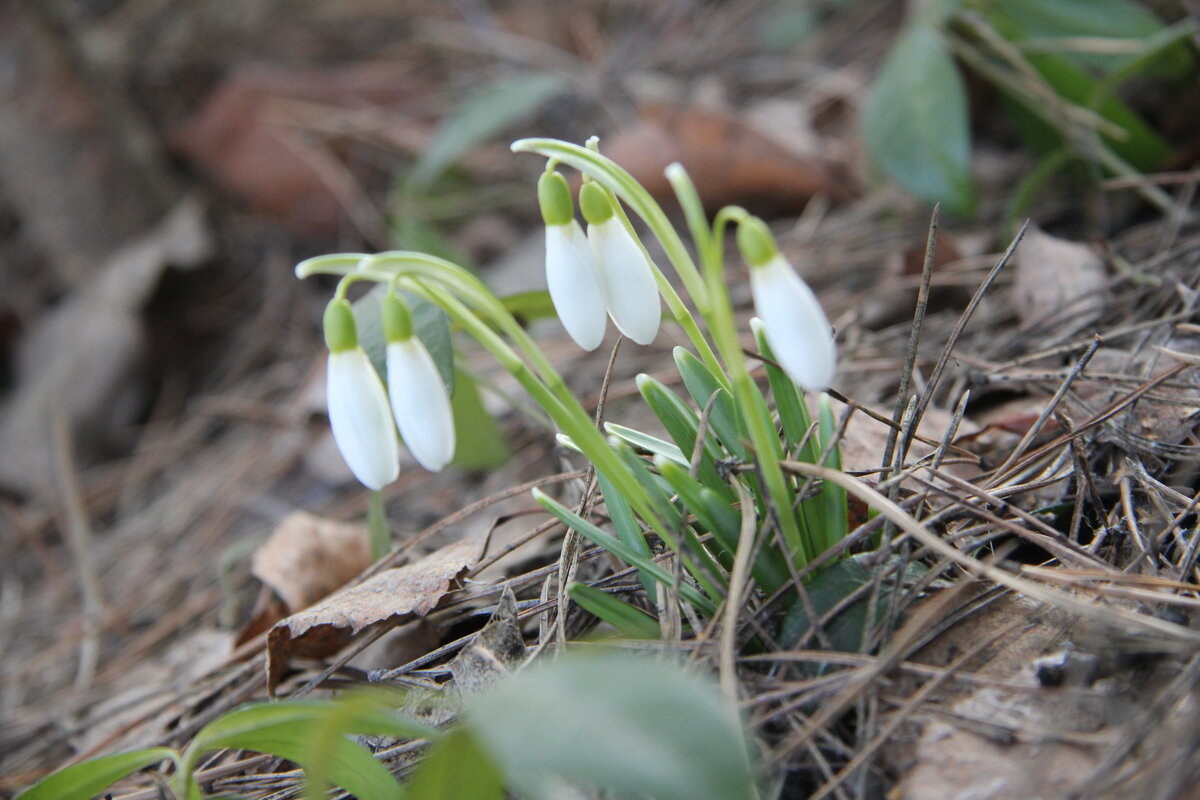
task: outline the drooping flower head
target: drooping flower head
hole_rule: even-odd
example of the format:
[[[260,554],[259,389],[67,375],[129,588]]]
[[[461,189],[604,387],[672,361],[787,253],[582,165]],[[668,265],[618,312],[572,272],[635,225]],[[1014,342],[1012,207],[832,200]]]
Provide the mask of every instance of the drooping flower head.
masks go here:
[[[550,295],[561,322],[574,341],[586,350],[594,350],[602,340],[606,329],[607,317],[601,281],[585,235],[575,218],[570,190],[564,177],[556,171],[546,171],[539,180],[538,194],[541,211],[546,227],[546,276]]]
[[[587,238],[598,268],[608,313],[623,334],[639,344],[650,344],[657,334],[661,319],[661,306],[654,270],[647,256],[614,211],[614,198],[602,187],[594,182],[586,182],[580,190],[580,208],[589,224]]]
[[[815,295],[777,248],[774,238],[763,221],[753,217],[739,224],[737,239],[740,251],[750,268],[750,280],[755,309],[762,321],[767,341],[784,371],[801,387],[811,390],[825,390],[833,379],[836,363],[836,353],[830,325]]]
[[[327,372],[327,400],[329,417],[335,442],[351,471],[360,482],[371,489],[378,490],[394,481],[399,473],[399,453],[396,433],[382,381],[358,342],[353,312],[349,303],[343,298],[334,298],[327,307],[324,316],[324,331],[329,353]]]
[[[429,471],[439,471],[450,462],[454,455],[456,442],[452,409],[447,389],[427,348],[414,333],[409,308],[395,292],[388,292],[383,298],[382,319],[385,338],[389,397],[396,425],[406,445],[419,464]]]

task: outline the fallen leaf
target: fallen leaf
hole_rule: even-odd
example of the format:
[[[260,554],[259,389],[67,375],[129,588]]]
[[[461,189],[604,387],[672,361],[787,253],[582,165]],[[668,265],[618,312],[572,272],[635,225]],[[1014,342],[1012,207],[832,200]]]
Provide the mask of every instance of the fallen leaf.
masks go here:
[[[155,229],[112,254],[89,280],[36,322],[19,343],[16,362],[16,394],[0,410],[0,486],[19,493],[31,493],[52,485],[51,415],[61,412],[70,424],[76,455],[84,466],[107,444],[111,432],[132,418],[140,403],[141,382],[136,377],[146,344],[141,310],[158,285],[162,273],[170,267],[190,269],[206,261],[213,245],[201,205],[193,199],[183,201]]]
[[[364,525],[337,521],[298,511],[290,514],[283,519],[269,538],[253,555],[251,573],[273,590],[286,604],[289,612],[296,612],[308,607],[350,581],[372,564],[368,529]]]
[[[1038,327],[1040,331],[1064,333],[1084,329],[1096,319],[1104,306],[1105,266],[1097,254],[1087,245],[1058,238],[1045,233],[1035,226],[1030,226],[1014,255],[1014,279],[1012,295],[1020,325],[1024,327]]]
[[[171,133],[172,146],[225,192],[258,214],[275,218],[294,231],[305,235],[335,231],[344,218],[345,183],[351,178],[344,165],[316,138],[305,134],[289,109],[300,111],[322,105],[328,107],[325,117],[348,108],[396,107],[419,89],[409,75],[399,74],[395,64],[369,63],[338,69],[311,69],[250,67],[235,72],[214,90],[194,116]],[[389,132],[406,138],[412,131],[400,132],[404,120],[388,118]]]
[[[1107,692],[1038,691],[1034,673],[1036,658],[1061,645],[1061,633],[1071,625],[1069,616],[1023,598],[1004,594],[945,633],[913,657],[919,663],[943,666],[977,643],[999,635],[995,644],[964,669],[987,678],[1029,687],[1025,690],[949,682],[939,696],[917,708],[903,735],[894,736],[883,750],[884,761],[899,767],[900,778],[889,797],[906,800],[964,797],[992,800],[1015,797],[1044,798],[1069,796],[1094,772],[1102,754],[1101,739],[1085,744],[1093,736],[1130,713],[1127,703]]]
[[[674,193],[662,170],[675,161],[684,165],[705,203],[713,207],[735,204],[743,205],[757,213],[793,213],[801,210],[814,194],[824,194],[840,200],[848,195],[846,190],[818,160],[798,155],[773,137],[767,137],[738,118],[708,109],[663,104],[643,106],[641,121],[603,141],[603,152],[630,172],[657,199],[673,198]]]
[[[473,642],[462,650],[448,665],[456,687],[461,692],[478,692],[490,687],[524,661],[526,649],[519,625],[515,597],[511,589],[506,586],[494,612]]]
[[[267,635],[267,680],[269,693],[273,694],[291,657],[323,657],[339,650],[364,628],[379,623],[395,624],[427,615],[452,588],[454,582],[479,560],[487,546],[487,535],[482,535],[450,544],[414,563],[383,571],[363,582],[340,590],[307,609],[294,614],[276,624]]]

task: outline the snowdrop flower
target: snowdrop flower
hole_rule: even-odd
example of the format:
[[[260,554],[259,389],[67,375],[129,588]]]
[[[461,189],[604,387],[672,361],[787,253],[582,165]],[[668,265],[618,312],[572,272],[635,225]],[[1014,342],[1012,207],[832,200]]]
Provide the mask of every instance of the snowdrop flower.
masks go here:
[[[330,352],[327,371],[327,400],[329,417],[335,442],[351,471],[359,481],[370,489],[379,490],[394,481],[399,473],[399,453],[397,437],[383,384],[363,349],[359,345],[351,306],[345,299],[336,298],[327,305],[324,317],[325,338]]]
[[[388,392],[396,424],[406,445],[419,464],[431,472],[439,471],[452,460],[455,450],[455,433],[453,415],[447,389],[431,356],[422,342],[413,332],[410,312],[401,298],[390,291],[383,300],[382,316],[386,345]]]
[[[546,226],[546,274],[549,293],[562,324],[574,341],[586,350],[594,350],[603,339],[607,321],[602,285],[585,235],[575,218],[569,187],[561,174],[556,171],[548,171],[539,179],[538,194],[541,210]]]
[[[623,223],[614,213],[613,202],[607,191],[594,182],[584,183],[580,193],[580,208],[589,223],[587,237],[598,268],[608,313],[623,334],[639,344],[646,345],[655,339],[661,320],[661,306],[653,266]]]
[[[762,322],[767,341],[784,371],[801,387],[812,390],[822,390],[828,387],[834,375],[836,356],[830,325],[815,295],[790,264],[780,253],[766,225],[759,218],[752,218],[739,224],[737,240],[743,257],[750,266],[750,280],[755,309]]]

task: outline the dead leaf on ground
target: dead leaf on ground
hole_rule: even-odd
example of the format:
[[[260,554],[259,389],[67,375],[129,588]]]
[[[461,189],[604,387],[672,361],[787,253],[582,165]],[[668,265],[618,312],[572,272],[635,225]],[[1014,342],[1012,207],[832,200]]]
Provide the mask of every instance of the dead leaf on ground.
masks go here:
[[[1004,798],[1055,798],[1068,796],[1094,772],[1112,732],[1110,726],[1130,711],[1126,703],[1108,691],[1080,689],[1040,690],[1033,671],[1036,658],[1063,645],[1059,635],[1072,626],[1069,616],[1020,597],[1002,595],[917,653],[913,661],[944,667],[958,654],[998,634],[995,644],[964,668],[967,672],[1028,687],[1024,690],[949,681],[937,698],[919,707],[901,734],[883,748],[883,759],[898,769],[901,777],[889,796],[901,800],[965,797],[993,800]]]
[[[449,666],[456,688],[463,692],[478,692],[490,687],[524,661],[526,649],[518,621],[516,600],[511,588],[505,586],[495,611],[470,645],[463,649],[451,662]]]
[[[350,581],[372,564],[368,528],[364,525],[333,520],[300,511],[289,514],[281,521],[271,536],[253,555],[252,574],[273,589],[287,605],[289,611],[295,612],[308,607]]]
[[[0,486],[21,493],[31,493],[51,485],[52,452],[50,434],[51,415],[61,412],[71,425],[76,454],[85,466],[107,443],[112,431],[132,419],[141,403],[142,383],[135,378],[147,343],[140,313],[169,267],[189,269],[204,263],[214,247],[201,205],[193,199],[184,200],[156,228],[114,253],[92,277],[50,312],[41,317],[18,344],[15,395],[0,410]]]
[[[314,605],[277,623],[268,634],[267,670],[268,691],[273,694],[291,657],[322,657],[335,653],[366,627],[383,622],[397,624],[408,619],[423,617],[433,610],[458,579],[482,557],[487,544],[487,536],[478,536],[448,545],[414,563],[381,572],[360,584],[344,588]]]
[[[345,216],[346,186],[350,174],[322,143],[304,132],[288,110],[292,106],[328,106],[326,117],[350,108],[395,107],[421,88],[394,64],[370,63],[339,69],[284,69],[253,67],[236,71],[209,96],[200,111],[172,134],[172,145],[219,187],[257,213],[273,217],[300,234],[335,231]],[[393,129],[402,121],[394,117],[386,120]]]
[[[817,193],[841,199],[848,195],[844,186],[835,180],[828,169],[816,159],[800,156],[779,142],[730,115],[708,109],[661,104],[642,107],[642,120],[617,133],[603,143],[604,153],[627,169],[650,193],[660,200],[675,196],[662,171],[671,163],[683,163],[705,203],[713,207],[739,203],[759,213],[796,213]]]
[[[298,511],[285,516],[268,539],[255,551],[250,572],[269,589],[260,596],[250,620],[237,638],[239,645],[270,628],[282,618],[310,606],[352,580],[371,565],[369,531],[364,525],[333,520]]]
[[[843,468],[848,471],[865,471],[879,468],[891,427],[860,412],[851,416],[839,445]],[[926,410],[918,427],[919,434],[932,440],[941,441],[953,417],[949,411],[931,407]],[[918,459],[932,452],[932,447],[920,441],[914,441],[909,449],[909,462]],[[979,426],[970,420],[964,418],[959,425],[955,439],[974,434],[979,430]],[[847,406],[837,401],[832,401],[834,417],[839,420]],[[810,412],[815,420],[817,410],[813,403]],[[892,412],[875,409],[889,418]]]
[[[1104,291],[1106,272],[1103,260],[1087,245],[1058,238],[1045,233],[1035,226],[1030,226],[1015,254],[1013,298],[1017,315],[1022,327],[1036,326],[1047,332],[1052,329],[1062,332],[1081,330],[1094,320],[1105,305]]]

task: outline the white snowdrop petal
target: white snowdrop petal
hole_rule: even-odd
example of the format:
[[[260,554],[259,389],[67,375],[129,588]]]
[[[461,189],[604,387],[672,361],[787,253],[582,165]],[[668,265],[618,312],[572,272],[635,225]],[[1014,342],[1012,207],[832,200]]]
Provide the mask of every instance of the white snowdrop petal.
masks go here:
[[[767,340],[777,359],[789,376],[802,387],[812,390],[822,390],[828,387],[834,375],[836,353],[829,323],[817,299],[811,290],[782,256],[777,255],[770,262],[750,269],[751,285],[755,308],[765,330]]]
[[[455,433],[452,409],[448,393],[435,364],[426,348],[415,335],[406,340],[388,343],[387,352],[388,392],[396,424],[406,445],[418,463],[429,471],[438,472],[452,460],[455,449]]]
[[[327,403],[332,432],[339,450],[355,477],[368,488],[378,490],[394,481],[399,473],[399,452],[396,434],[383,384],[361,347],[329,354],[327,373]]]
[[[585,236],[577,221],[571,220],[569,224],[546,226],[546,273],[549,292],[557,313],[564,327],[575,342],[588,351],[593,350],[602,342],[607,322],[607,316],[600,279]]]
[[[622,223],[614,217],[598,225],[589,225],[588,240],[600,270],[608,313],[623,334],[639,344],[645,345],[651,343],[657,335],[661,320],[661,306],[654,273],[648,259]]]

